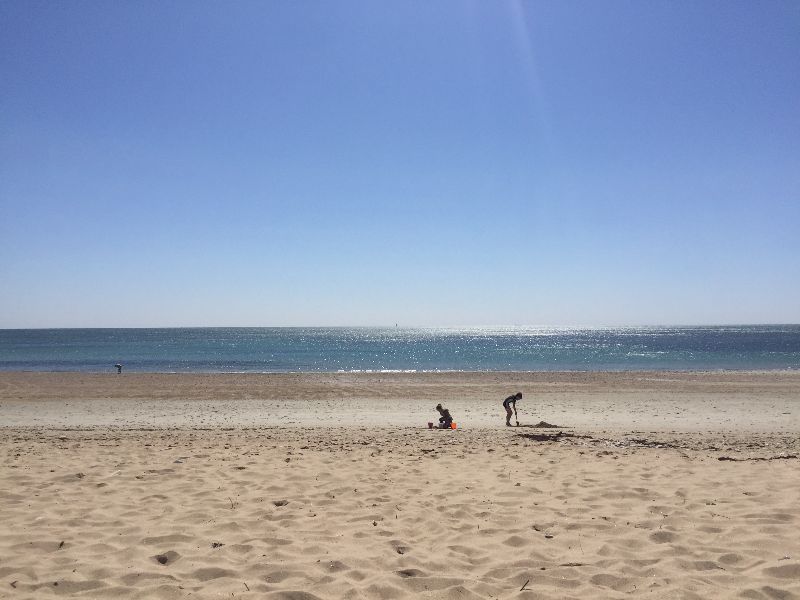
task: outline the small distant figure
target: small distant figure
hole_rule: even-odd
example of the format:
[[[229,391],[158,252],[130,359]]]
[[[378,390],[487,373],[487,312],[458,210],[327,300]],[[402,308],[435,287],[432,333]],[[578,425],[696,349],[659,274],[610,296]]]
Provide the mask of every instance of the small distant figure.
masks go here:
[[[516,421],[516,425],[519,426],[519,423],[517,415],[516,404],[517,401],[522,399],[523,395],[521,392],[517,392],[517,393],[513,395],[506,398],[503,402],[503,406],[506,411],[506,426],[511,426],[510,420],[513,413]],[[513,406],[513,412],[511,411]]]
[[[117,373],[120,374],[122,371],[123,365],[119,363],[118,363],[113,366],[117,369]]]
[[[436,409],[440,414],[439,423],[439,428],[446,429],[450,429],[452,425],[453,419],[448,409],[443,408],[441,404],[437,404]]]

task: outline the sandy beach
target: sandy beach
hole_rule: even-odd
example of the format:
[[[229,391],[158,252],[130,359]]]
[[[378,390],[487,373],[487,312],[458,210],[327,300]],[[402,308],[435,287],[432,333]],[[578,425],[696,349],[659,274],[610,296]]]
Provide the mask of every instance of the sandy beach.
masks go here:
[[[800,598],[800,373],[793,372],[655,373],[415,373],[227,375],[0,373],[0,524],[0,598],[278,598],[300,600],[343,598],[753,598]],[[521,427],[505,428],[501,399],[519,389],[525,396],[519,406]],[[449,407],[458,425],[457,431],[427,430],[438,401]]]

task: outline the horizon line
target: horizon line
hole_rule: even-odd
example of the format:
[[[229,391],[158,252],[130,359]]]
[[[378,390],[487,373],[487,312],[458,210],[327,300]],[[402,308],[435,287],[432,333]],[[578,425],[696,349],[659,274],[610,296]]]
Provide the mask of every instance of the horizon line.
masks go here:
[[[670,324],[635,324],[573,325],[523,325],[519,324],[491,325],[383,325],[178,325],[156,326],[83,326],[25,327],[0,327],[0,331],[49,330],[101,330],[122,329],[137,330],[160,329],[316,329],[441,329],[449,330],[472,329],[613,329],[662,328],[732,327],[783,327],[800,326],[800,323],[760,322],[750,323],[698,323],[690,324],[686,323]]]

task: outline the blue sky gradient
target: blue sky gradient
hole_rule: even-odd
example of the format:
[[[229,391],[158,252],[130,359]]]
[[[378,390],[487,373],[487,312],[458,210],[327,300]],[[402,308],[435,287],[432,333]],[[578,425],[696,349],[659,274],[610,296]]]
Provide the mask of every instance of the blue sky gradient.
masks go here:
[[[4,2],[0,11],[0,327],[304,325],[569,325],[795,323],[800,321],[800,8],[797,2],[217,2]]]

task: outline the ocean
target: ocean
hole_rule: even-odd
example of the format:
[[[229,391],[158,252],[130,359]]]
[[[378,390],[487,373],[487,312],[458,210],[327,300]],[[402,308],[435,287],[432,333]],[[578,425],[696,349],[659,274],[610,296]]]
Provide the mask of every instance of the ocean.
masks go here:
[[[251,328],[62,329],[0,329],[0,371],[37,371],[114,372],[116,363],[122,364],[125,372],[232,372],[519,371],[742,370],[800,369],[800,325],[751,326],[591,328]]]

